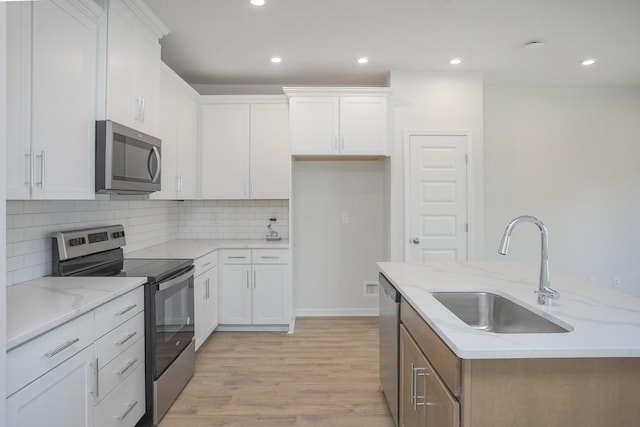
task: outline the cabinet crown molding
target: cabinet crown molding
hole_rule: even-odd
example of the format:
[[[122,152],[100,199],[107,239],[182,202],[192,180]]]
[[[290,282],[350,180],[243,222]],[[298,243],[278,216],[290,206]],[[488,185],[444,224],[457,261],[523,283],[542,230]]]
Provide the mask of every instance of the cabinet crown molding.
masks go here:
[[[392,88],[386,87],[325,87],[319,86],[317,87],[283,87],[283,90],[286,95],[290,97],[297,96],[390,96],[393,94]]]
[[[259,104],[288,103],[287,97],[283,95],[201,95],[199,98],[199,103],[204,105],[209,104]]]
[[[143,1],[131,0],[118,0],[133,12],[154,34],[159,40],[170,32],[166,26],[152,11]]]

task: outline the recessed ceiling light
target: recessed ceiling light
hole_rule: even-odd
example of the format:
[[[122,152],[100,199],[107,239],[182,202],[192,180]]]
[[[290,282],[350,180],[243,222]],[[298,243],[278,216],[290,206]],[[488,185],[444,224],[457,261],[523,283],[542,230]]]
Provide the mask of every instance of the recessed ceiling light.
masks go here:
[[[273,63],[280,63],[282,62],[282,58],[275,56],[270,59],[270,61]]]
[[[590,58],[588,59],[586,59],[581,62],[581,65],[586,66],[590,66],[595,64],[596,63],[596,59]]]
[[[449,61],[449,63],[452,65],[457,65],[461,64],[462,60],[463,59],[458,58],[454,58]]]
[[[365,64],[369,62],[369,59],[365,57],[361,57],[357,59],[357,62],[360,64]]]
[[[250,0],[250,3],[255,6],[261,6],[265,5],[266,1],[267,0]]]

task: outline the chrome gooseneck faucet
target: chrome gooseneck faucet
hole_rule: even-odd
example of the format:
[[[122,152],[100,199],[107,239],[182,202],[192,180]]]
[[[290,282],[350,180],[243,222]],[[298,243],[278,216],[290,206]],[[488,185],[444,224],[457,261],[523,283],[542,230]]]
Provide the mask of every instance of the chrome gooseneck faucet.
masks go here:
[[[502,255],[506,255],[508,251],[511,234],[513,230],[519,223],[526,222],[534,223],[541,231],[541,264],[539,284],[539,288],[536,292],[538,295],[538,304],[545,305],[549,299],[559,299],[560,293],[550,288],[548,260],[548,232],[546,227],[538,218],[531,216],[519,216],[511,221],[506,228],[498,252]]]

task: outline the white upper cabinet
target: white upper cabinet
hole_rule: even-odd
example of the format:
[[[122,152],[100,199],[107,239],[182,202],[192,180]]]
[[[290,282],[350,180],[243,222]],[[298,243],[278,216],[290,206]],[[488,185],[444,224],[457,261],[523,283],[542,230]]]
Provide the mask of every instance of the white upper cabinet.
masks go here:
[[[12,106],[7,112],[7,199],[94,199],[94,159],[96,84],[96,66],[98,35],[98,19],[103,10],[92,1],[76,0],[49,0],[49,1],[11,3],[7,5],[7,104]]]
[[[284,97],[224,97],[209,96],[204,98],[201,113],[201,151],[201,182],[203,199],[288,199],[290,194],[290,177],[291,161],[288,110]]]
[[[99,64],[99,90],[98,117],[115,121],[124,125],[152,135],[157,135],[159,130],[160,103],[159,99],[160,67],[160,48],[159,39],[169,32],[166,28],[143,2],[130,0],[107,0],[107,13],[101,27],[102,53]]]
[[[390,91],[384,88],[313,88],[283,88],[290,97],[290,109],[292,144],[292,155],[297,156],[383,156],[388,155],[388,114],[387,101]]]
[[[198,147],[197,133],[198,129],[197,117],[198,118],[197,92],[193,89],[167,66],[162,62],[160,81],[160,119],[158,136],[162,142],[162,178],[161,182],[162,190],[151,194],[150,199],[193,199],[198,197],[197,173],[198,169],[197,161]]]

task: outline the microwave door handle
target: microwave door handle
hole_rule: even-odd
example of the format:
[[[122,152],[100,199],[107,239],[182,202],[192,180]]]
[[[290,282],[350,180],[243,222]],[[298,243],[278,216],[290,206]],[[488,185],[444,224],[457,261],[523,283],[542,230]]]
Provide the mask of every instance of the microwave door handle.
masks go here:
[[[157,147],[153,146],[149,156],[147,165],[149,174],[153,183],[156,183],[160,176],[161,168],[161,161],[160,154]],[[157,164],[157,168],[154,174],[152,170],[151,171],[151,167],[152,161],[151,163],[152,156],[155,156]]]

